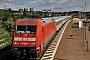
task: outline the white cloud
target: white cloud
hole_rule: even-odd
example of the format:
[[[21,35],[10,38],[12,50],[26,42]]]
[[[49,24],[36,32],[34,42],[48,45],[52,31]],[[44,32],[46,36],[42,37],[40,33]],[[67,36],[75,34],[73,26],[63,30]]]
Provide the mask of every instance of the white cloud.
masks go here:
[[[80,6],[81,7],[85,5],[81,2],[90,1],[88,0],[30,0],[32,1],[26,0],[28,1],[24,0],[23,0],[23,4],[27,6],[31,6],[30,7],[25,7],[27,8],[35,8],[35,10],[39,10],[50,9],[51,6],[52,11],[68,11],[77,10],[75,11],[80,10],[81,10]],[[13,9],[17,9],[24,8],[25,6],[20,5],[16,5],[18,4],[22,4],[22,0],[0,0],[0,8],[4,8],[2,7],[5,6],[9,7]],[[90,7],[89,9],[90,5],[90,3],[87,3],[87,5],[86,10],[89,11],[90,11]],[[9,3],[3,1],[7,1],[17,3],[17,4]]]

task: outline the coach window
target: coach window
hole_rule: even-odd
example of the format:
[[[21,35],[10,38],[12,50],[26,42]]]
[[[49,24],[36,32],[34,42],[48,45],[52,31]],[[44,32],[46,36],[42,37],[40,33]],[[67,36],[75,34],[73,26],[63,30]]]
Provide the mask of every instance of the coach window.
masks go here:
[[[57,27],[57,23],[56,21],[56,25]]]
[[[59,22],[58,20],[58,24],[59,26]]]

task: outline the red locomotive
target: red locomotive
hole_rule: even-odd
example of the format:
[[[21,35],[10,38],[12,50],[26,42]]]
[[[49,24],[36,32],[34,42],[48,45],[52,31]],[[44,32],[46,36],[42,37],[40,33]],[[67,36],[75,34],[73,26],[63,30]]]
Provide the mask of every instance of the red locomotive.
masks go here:
[[[60,18],[62,17],[56,17],[50,18],[52,17],[48,18],[26,18],[17,20],[15,25],[13,38],[12,41],[13,52],[17,54],[18,57],[27,56],[25,55],[31,56],[35,56],[43,51],[43,48],[47,45],[50,40],[55,34],[58,29],[69,19],[72,17],[68,16],[70,17],[67,16],[63,16],[65,17]]]

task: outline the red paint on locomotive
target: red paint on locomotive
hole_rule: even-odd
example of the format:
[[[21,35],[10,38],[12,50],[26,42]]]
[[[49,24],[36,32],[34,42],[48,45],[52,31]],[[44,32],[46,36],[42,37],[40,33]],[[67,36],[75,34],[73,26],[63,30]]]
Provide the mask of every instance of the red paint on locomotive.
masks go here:
[[[13,43],[12,41],[13,48],[24,48],[24,49],[28,47],[28,48],[32,49],[31,48],[35,47],[36,52],[38,55],[41,51],[41,46],[52,34],[52,32],[53,34],[56,29],[55,26],[55,21],[52,21],[46,24],[42,21],[44,20],[37,18],[39,19],[35,19],[31,18],[33,19],[20,19],[16,21],[16,23],[14,31]],[[35,29],[33,32],[32,29]]]

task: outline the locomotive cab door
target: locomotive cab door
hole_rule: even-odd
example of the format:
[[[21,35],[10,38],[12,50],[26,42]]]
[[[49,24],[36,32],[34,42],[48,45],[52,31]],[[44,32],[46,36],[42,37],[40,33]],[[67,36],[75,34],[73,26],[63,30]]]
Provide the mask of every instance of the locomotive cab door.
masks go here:
[[[41,49],[41,53],[43,51],[44,47],[44,27],[42,25],[42,32],[43,38],[43,42],[40,47]]]

